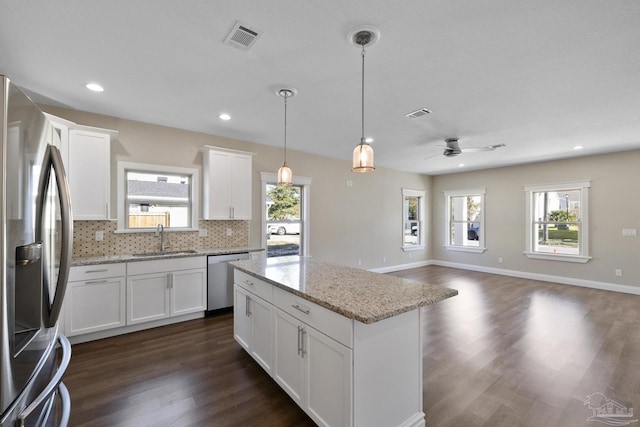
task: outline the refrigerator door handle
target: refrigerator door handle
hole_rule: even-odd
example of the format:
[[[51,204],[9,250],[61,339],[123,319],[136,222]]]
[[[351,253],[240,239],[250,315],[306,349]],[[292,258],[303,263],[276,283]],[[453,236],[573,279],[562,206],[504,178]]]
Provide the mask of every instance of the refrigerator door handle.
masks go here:
[[[51,170],[54,170],[60,203],[60,213],[62,233],[61,238],[61,250],[57,282],[53,301],[47,312],[46,327],[54,327],[58,320],[66,290],[72,256],[73,222],[68,181],[65,172],[61,154],[57,147],[48,144],[42,168],[37,199],[36,220],[36,237],[37,241],[42,241],[42,216]]]
[[[69,365],[71,357],[71,344],[65,336],[59,334],[58,339],[62,349],[62,359],[57,371],[49,383],[43,390],[18,416],[18,427],[24,427],[27,417],[43,403],[48,399],[52,397],[55,392],[59,390],[63,405],[63,412],[62,417],[64,420],[65,412],[65,404],[67,413],[70,409],[70,400],[67,389],[61,381]],[[65,402],[65,391],[67,401]]]

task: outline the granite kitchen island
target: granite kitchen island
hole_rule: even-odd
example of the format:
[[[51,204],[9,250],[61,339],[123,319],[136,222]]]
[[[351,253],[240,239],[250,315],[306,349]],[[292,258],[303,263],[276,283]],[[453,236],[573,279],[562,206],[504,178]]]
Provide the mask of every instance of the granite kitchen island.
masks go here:
[[[425,426],[424,415],[422,409],[422,318],[420,308],[456,295],[456,290],[338,265],[322,263],[303,257],[280,257],[234,262],[234,338],[318,425],[337,426]]]

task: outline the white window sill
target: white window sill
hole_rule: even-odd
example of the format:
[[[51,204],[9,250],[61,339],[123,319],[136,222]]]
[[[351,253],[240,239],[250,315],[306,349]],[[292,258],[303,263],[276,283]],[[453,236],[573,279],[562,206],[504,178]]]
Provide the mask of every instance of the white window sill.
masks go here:
[[[454,246],[446,245],[444,246],[447,250],[452,251],[464,252],[473,253],[484,253],[487,249],[483,247],[476,247]]]
[[[556,261],[570,262],[579,263],[587,263],[592,258],[587,256],[572,255],[562,254],[549,254],[541,253],[523,252],[527,257],[531,259],[538,259]]]
[[[132,234],[139,233],[155,233],[157,228],[145,228],[143,229],[120,229],[114,230],[114,234],[121,234],[128,233]],[[163,232],[196,232],[200,230],[196,228],[170,228],[166,227],[168,228],[164,228]]]
[[[424,245],[412,245],[410,246],[404,246],[403,245],[402,250],[406,252],[411,251],[415,251],[422,250],[426,249]]]

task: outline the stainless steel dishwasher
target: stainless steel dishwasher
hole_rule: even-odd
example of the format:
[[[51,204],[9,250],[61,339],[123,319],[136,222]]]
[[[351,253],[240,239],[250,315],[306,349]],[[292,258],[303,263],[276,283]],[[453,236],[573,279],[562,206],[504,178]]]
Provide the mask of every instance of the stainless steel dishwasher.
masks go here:
[[[238,253],[222,255],[214,255],[208,256],[208,269],[207,273],[208,277],[207,283],[208,295],[207,311],[216,310],[233,306],[233,267],[227,263],[231,261],[250,259],[250,254],[246,252],[244,253]]]

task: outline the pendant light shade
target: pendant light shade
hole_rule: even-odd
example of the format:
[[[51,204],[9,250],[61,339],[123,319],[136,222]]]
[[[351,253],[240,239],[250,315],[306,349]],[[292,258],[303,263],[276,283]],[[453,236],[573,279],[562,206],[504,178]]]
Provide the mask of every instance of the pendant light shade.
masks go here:
[[[284,98],[284,138],[283,165],[279,168],[277,176],[277,186],[288,186],[292,185],[292,170],[288,167],[286,159],[287,139],[287,99],[295,95],[298,92],[294,89],[281,89],[276,93],[280,96]]]
[[[374,155],[373,148],[366,141],[364,131],[364,101],[365,87],[364,83],[365,61],[365,46],[372,44],[379,39],[379,31],[372,27],[367,27],[366,29],[356,30],[351,37],[353,42],[357,45],[362,47],[361,55],[362,57],[362,85],[361,89],[362,101],[361,105],[362,109],[361,121],[362,129],[362,133],[360,143],[355,148],[353,152],[352,172],[360,172],[362,173],[375,171],[374,162]]]
[[[356,146],[353,152],[353,161],[352,172],[370,172],[375,169],[374,164],[374,155],[373,148],[367,143],[363,139],[360,144]]]

